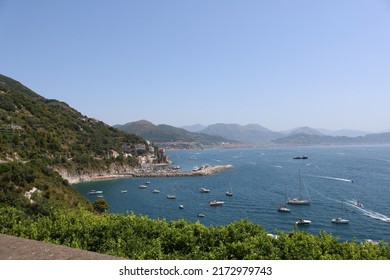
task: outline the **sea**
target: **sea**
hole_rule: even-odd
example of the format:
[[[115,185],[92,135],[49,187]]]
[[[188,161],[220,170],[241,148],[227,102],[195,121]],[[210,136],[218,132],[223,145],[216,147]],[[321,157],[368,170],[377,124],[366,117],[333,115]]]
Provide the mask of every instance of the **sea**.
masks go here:
[[[191,171],[195,166],[210,165],[233,165],[233,168],[208,176],[180,177],[128,178],[111,180],[79,183],[73,187],[93,202],[98,196],[87,194],[92,190],[101,190],[110,207],[110,213],[136,214],[169,221],[183,219],[193,222],[197,221],[206,226],[224,225],[244,219],[260,225],[269,233],[276,234],[281,231],[289,232],[298,226],[294,223],[301,218],[311,220],[311,225],[299,226],[298,229],[314,234],[322,232],[330,233],[340,241],[360,241],[369,240],[390,242],[390,146],[328,146],[320,147],[246,148],[191,150],[173,150],[167,152],[173,166],[180,166],[182,171]],[[303,196],[311,201],[311,205],[286,205],[291,209],[290,213],[277,212],[278,206],[286,202],[287,197],[296,197],[300,195],[301,186],[303,186]],[[334,224],[330,220],[341,216],[349,220],[349,224]],[[222,206],[208,206],[211,200],[225,201]],[[201,193],[200,188],[207,188],[211,192]],[[176,199],[167,199],[168,194],[176,195]],[[307,156],[307,159],[292,159],[298,156]],[[226,196],[226,191],[232,191],[234,196]],[[160,193],[152,193],[156,188]],[[147,186],[139,189],[139,185]],[[198,214],[205,214],[200,218]]]

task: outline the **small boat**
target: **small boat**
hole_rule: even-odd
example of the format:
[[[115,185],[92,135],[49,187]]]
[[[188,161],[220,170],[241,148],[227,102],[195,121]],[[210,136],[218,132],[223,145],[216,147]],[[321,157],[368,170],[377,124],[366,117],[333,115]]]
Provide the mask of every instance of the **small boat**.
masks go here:
[[[341,217],[337,217],[339,218],[335,218],[331,220],[333,222],[331,223],[342,224],[348,224],[349,222],[349,220]]]
[[[226,194],[225,192],[226,196],[233,196],[232,187],[230,183],[230,188],[228,192],[227,190]]]
[[[363,208],[363,204],[357,200],[352,200],[353,205],[354,205],[360,208]]]
[[[209,202],[209,206],[222,206],[225,202],[223,201],[213,200]]]
[[[144,184],[140,184],[138,187],[141,189],[144,189],[148,186]]]
[[[335,218],[331,220],[333,222],[331,223],[340,224],[348,224],[349,222],[349,220],[344,218],[343,219],[341,215],[340,217]],[[344,210],[344,205],[342,202],[342,214],[343,216],[345,212],[346,214],[345,208]]]
[[[300,225],[310,225],[311,223],[311,221],[309,220],[303,219],[299,219],[299,220],[295,222],[295,224]]]
[[[148,181],[143,184],[147,185],[152,184],[150,183],[152,182]]]
[[[308,157],[306,156],[296,156],[298,157],[293,157],[293,159],[308,159]]]
[[[300,191],[300,196],[298,197],[292,198],[288,198],[287,200],[287,204],[302,205],[310,205],[311,203],[309,199],[306,199],[302,197],[302,189],[304,188],[306,192],[306,193],[308,197],[308,194],[303,182],[301,172],[299,172]]]
[[[155,189],[151,192],[154,193],[160,193],[160,191],[156,189]]]
[[[209,193],[210,191],[210,190],[202,187],[200,190],[201,193]]]
[[[280,205],[277,210],[278,212],[282,212],[289,213],[292,211],[284,205]]]
[[[197,216],[202,218],[206,216],[205,214],[201,213],[200,212]]]
[[[184,205],[181,204],[177,207],[179,207],[179,209],[184,209]]]
[[[103,198],[105,196],[101,195],[96,196],[99,198]]]
[[[103,192],[104,191],[90,190],[92,191],[88,192],[89,195],[96,194],[102,194]]]
[[[168,194],[167,197],[167,199],[176,199],[176,196],[172,194]]]
[[[121,193],[127,193],[129,191],[125,190],[121,190]]]

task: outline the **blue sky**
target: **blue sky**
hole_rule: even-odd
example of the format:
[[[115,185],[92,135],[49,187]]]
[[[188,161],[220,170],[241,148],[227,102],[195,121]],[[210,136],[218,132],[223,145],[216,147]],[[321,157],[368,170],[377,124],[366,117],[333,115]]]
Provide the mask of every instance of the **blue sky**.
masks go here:
[[[120,0],[106,1],[0,0],[0,73],[18,80],[42,96],[64,101],[84,115],[97,118],[111,125],[146,119],[154,123],[178,126],[195,124],[232,123],[246,124],[257,123],[273,130],[282,130],[303,126],[317,128],[340,129],[346,128],[370,131],[390,130],[390,0],[344,0],[302,1],[280,0],[272,1],[244,0],[142,1]]]

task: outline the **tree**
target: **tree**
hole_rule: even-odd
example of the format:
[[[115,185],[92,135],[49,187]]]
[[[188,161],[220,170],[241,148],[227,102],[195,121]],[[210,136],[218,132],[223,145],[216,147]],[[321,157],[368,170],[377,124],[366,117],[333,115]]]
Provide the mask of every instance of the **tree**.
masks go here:
[[[109,208],[109,206],[107,202],[104,198],[98,198],[97,200],[93,202],[93,207],[97,212],[102,213],[108,210]]]

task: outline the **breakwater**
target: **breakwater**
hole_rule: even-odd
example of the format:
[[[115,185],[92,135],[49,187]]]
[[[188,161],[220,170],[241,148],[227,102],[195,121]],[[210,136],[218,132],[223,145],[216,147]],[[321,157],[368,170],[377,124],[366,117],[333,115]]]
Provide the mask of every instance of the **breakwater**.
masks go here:
[[[108,174],[96,176],[90,178],[91,181],[100,180],[104,180],[121,178],[130,177],[139,177],[137,178],[146,177],[177,177],[200,176],[204,176],[211,175],[215,173],[220,172],[227,169],[233,168],[233,165],[219,165],[215,166],[210,166],[204,167],[195,171],[182,171],[175,169],[171,169],[161,168],[149,170],[145,169],[135,169],[129,172],[123,172],[116,174]]]

